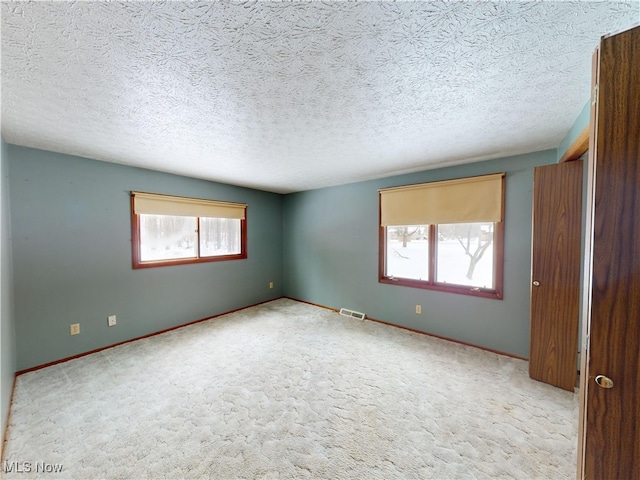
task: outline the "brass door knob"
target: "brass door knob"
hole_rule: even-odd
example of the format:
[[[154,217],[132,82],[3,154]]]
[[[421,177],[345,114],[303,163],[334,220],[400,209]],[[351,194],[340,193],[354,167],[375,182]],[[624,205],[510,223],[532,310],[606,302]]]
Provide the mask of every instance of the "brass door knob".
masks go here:
[[[614,384],[612,380],[606,376],[603,375],[599,375],[595,377],[595,381],[600,387],[608,389],[613,388]]]
[[[536,280],[537,281],[533,281],[533,286],[537,286],[536,287],[540,286],[540,282]]]

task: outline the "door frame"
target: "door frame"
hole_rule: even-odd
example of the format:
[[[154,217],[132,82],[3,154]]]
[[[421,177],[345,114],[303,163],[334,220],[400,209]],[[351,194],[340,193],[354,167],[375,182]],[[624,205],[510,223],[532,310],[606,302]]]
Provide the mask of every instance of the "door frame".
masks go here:
[[[590,114],[589,157],[586,163],[587,173],[586,196],[586,209],[585,222],[583,226],[584,238],[584,249],[583,282],[581,295],[582,299],[582,349],[580,371],[578,431],[578,451],[577,480],[584,480],[585,452],[586,410],[587,404],[587,395],[589,386],[588,377],[588,367],[590,354],[589,341],[590,332],[593,253],[595,194],[595,162],[592,157],[596,153],[597,143],[597,136],[592,133],[597,130],[597,88],[599,77],[599,55],[600,51],[598,46],[592,56],[592,75],[590,105]]]

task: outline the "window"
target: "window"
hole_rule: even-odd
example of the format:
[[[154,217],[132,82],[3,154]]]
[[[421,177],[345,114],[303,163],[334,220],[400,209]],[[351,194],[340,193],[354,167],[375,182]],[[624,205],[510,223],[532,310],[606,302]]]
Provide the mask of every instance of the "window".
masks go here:
[[[379,282],[493,298],[502,298],[502,284],[504,185],[504,174],[491,175],[386,189],[380,190],[380,233]]]
[[[135,192],[131,192],[132,246],[133,268],[143,268],[246,258],[246,205],[235,203]]]

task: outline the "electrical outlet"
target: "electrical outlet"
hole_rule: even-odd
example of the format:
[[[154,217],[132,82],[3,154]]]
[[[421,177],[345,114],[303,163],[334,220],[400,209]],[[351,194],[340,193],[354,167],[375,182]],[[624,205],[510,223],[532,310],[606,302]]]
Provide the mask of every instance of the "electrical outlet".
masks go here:
[[[421,305],[416,305],[416,310],[415,308],[416,314],[422,314],[422,309]]]
[[[70,327],[70,335],[78,335],[80,332],[80,324],[78,323],[74,324],[71,324]]]
[[[117,321],[116,315],[111,315],[109,316],[108,317],[108,326],[111,327],[116,325]]]
[[[269,281],[269,288],[272,289],[273,289],[274,284],[272,280],[270,283]]]

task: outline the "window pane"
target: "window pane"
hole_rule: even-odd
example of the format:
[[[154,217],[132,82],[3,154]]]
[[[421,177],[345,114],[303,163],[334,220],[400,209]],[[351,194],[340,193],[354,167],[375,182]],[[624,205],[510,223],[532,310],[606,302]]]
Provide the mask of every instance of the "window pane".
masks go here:
[[[197,222],[195,217],[140,214],[140,249],[141,261],[148,261],[196,257],[196,250],[197,236],[196,229]]]
[[[437,249],[437,269],[436,278],[437,282],[471,286],[491,289],[495,288],[493,271],[494,241],[495,223],[462,223],[460,224],[442,224],[437,227],[438,236]]]
[[[241,253],[241,219],[213,218],[208,218],[202,217],[200,220],[200,256],[204,257],[209,256],[217,256],[239,254]]]
[[[428,225],[419,225],[417,226],[400,226],[386,227],[386,270],[385,275],[389,277],[393,277],[422,280],[428,280],[428,254],[429,250],[428,241]]]

